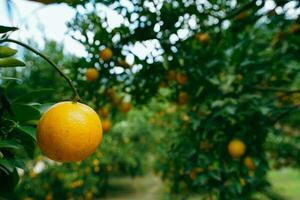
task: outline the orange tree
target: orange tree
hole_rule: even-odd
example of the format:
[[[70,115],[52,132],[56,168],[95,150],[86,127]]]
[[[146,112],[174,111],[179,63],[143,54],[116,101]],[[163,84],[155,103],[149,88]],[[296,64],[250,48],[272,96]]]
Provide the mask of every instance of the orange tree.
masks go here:
[[[274,2],[271,6],[263,1],[209,1],[205,2],[181,0],[151,1],[137,0],[124,3],[122,1],[109,0],[105,1],[80,1],[78,6],[86,9],[79,9],[75,18],[69,25],[71,35],[85,46],[89,56],[78,62],[78,66],[88,66],[96,68],[100,74],[88,88],[94,88],[85,94],[96,99],[102,99],[103,103],[110,101],[118,106],[120,100],[112,97],[112,85],[127,95],[136,106],[146,102],[158,93],[159,88],[166,87],[171,91],[167,98],[186,111],[186,125],[179,126],[174,130],[178,137],[173,137],[165,147],[164,160],[159,167],[163,177],[169,183],[171,193],[187,193],[191,192],[213,194],[220,199],[249,198],[256,192],[264,192],[268,184],[265,174],[269,169],[269,159],[266,153],[268,149],[265,145],[268,135],[276,135],[281,133],[273,127],[279,121],[298,107],[298,103],[290,98],[290,94],[297,94],[299,91],[292,87],[299,68],[298,56],[299,52],[299,26],[298,16],[294,11],[299,5],[296,1],[292,3],[284,0]],[[120,16],[120,24],[114,27],[109,23],[110,13],[101,12],[102,7],[107,7]],[[103,49],[110,49],[110,55],[103,57]],[[130,66],[125,61],[133,58],[135,63]],[[144,48],[145,53],[141,54],[135,47]],[[151,52],[147,53],[147,47],[153,47]]]
[[[62,66],[61,70],[77,79],[77,86],[81,85],[80,90],[83,100],[96,109],[101,117],[103,131],[104,133],[102,145],[89,159],[76,163],[61,164],[52,162],[45,158],[41,157],[40,151],[35,151],[34,155],[32,160],[25,162],[24,171],[20,177],[20,183],[14,192],[10,191],[11,198],[16,199],[30,198],[39,199],[47,197],[57,199],[62,199],[74,197],[89,198],[100,197],[105,195],[110,177],[124,175],[134,176],[141,175],[144,173],[148,163],[147,149],[151,143],[151,130],[146,120],[147,116],[132,108],[128,101],[120,101],[124,95],[119,92],[117,87],[110,91],[111,99],[115,99],[113,104],[103,104],[104,101],[89,96],[89,92],[97,94],[99,90],[92,86],[99,76],[99,74],[95,68],[77,73],[77,65],[72,65],[77,59],[73,56],[64,53],[63,46],[52,41],[45,41],[45,48],[42,52],[46,55],[51,55],[52,60]],[[11,100],[20,93],[27,93],[24,99],[29,103],[39,110],[39,114],[36,119],[40,118],[40,113],[44,113],[54,102],[71,95],[69,89],[63,85],[63,81],[55,71],[47,70],[48,64],[43,60],[38,58],[29,51],[24,51],[24,60],[26,67],[22,71],[3,69],[3,76],[12,76],[20,80],[24,80],[25,84],[15,83],[12,87],[8,88]],[[33,137],[35,135],[35,126],[38,121],[34,120],[31,125]],[[8,84],[12,85],[11,81],[3,79],[3,83]],[[33,155],[34,148],[33,144],[30,149]],[[36,190],[36,186],[41,186],[42,190]],[[6,185],[2,187],[6,190]],[[33,88],[38,90],[31,91]],[[36,46],[34,43],[30,46]],[[119,150],[122,145],[122,151]],[[53,88],[56,88],[55,93]]]
[[[69,78],[65,75],[63,71],[44,55],[33,48],[19,41],[8,38],[10,32],[18,28],[10,27],[0,26],[0,45],[1,88],[0,92],[1,98],[0,128],[1,132],[0,139],[1,158],[0,163],[0,170],[1,184],[0,197],[9,198],[14,198],[14,188],[18,182],[20,172],[16,168],[24,168],[26,158],[33,156],[35,139],[45,155],[54,160],[62,162],[69,162],[82,160],[90,155],[95,151],[102,139],[102,132],[101,121],[98,115],[93,109],[88,106],[78,102],[79,96],[76,89]],[[23,62],[13,57],[17,51],[3,44],[5,43],[15,43],[29,50],[45,60],[64,78],[71,88],[73,92],[72,101],[66,101],[58,103],[53,106],[43,105],[36,102],[42,94],[49,94],[49,90],[41,90],[28,92],[29,88],[19,83],[21,79],[15,78],[18,70],[7,70],[2,68],[12,68],[26,65]],[[66,133],[65,137],[59,137],[62,132]],[[36,124],[37,126],[37,140],[35,136]],[[78,133],[79,137],[74,135]],[[19,71],[24,72],[20,68]]]

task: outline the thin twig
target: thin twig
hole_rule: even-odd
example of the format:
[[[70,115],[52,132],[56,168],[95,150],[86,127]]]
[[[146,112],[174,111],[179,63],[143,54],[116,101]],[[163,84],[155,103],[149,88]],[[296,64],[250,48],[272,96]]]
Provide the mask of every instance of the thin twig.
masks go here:
[[[41,53],[33,48],[29,46],[28,45],[18,41],[11,39],[2,39],[4,40],[0,40],[0,43],[7,42],[9,42],[17,44],[24,47],[29,50],[33,52],[44,59],[45,60],[63,77],[65,78],[65,79],[68,83],[71,88],[72,88],[73,92],[73,102],[76,102],[80,100],[79,94],[78,94],[77,90],[73,84],[70,78],[61,71],[51,60]]]

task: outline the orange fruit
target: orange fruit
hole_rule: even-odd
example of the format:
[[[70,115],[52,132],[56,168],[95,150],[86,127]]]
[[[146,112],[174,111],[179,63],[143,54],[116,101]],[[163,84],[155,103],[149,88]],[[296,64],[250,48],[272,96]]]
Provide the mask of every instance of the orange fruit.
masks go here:
[[[39,122],[37,128],[37,142],[42,152],[48,157],[53,160],[61,162],[70,162],[83,160],[90,155],[96,150],[102,139],[102,128],[100,119],[97,113],[90,107],[84,104],[71,102],[72,101],[66,101],[55,104],[44,113]]]
[[[108,61],[111,60],[111,59],[113,55],[113,53],[111,49],[110,48],[106,48],[101,51],[99,53],[100,58],[104,60],[104,61]]]
[[[189,96],[186,92],[180,91],[178,97],[178,103],[181,105],[183,105],[187,103],[189,98]]]
[[[196,36],[196,37],[198,40],[199,41],[202,43],[206,43],[209,42],[210,38],[208,34],[206,33],[198,33]]]
[[[169,82],[170,81],[176,80],[176,71],[174,70],[170,70],[167,72],[166,78]]]
[[[257,168],[256,167],[254,163],[252,158],[248,156],[244,159],[244,165],[249,169],[247,170],[253,171]]]
[[[94,81],[98,79],[99,75],[99,73],[97,69],[95,68],[88,68],[85,75],[86,76],[86,80],[90,81]]]
[[[100,116],[104,118],[108,117],[109,113],[109,111],[107,107],[103,107],[99,109],[98,112]]]
[[[111,121],[109,119],[105,119],[103,120],[102,121],[102,127],[104,132],[108,132],[110,129],[112,125]]]
[[[127,113],[131,108],[132,107],[130,103],[128,102],[122,102],[120,106],[120,110],[125,113]]]
[[[180,73],[179,72],[176,76],[176,80],[179,84],[184,85],[188,80],[188,79],[187,75]]]
[[[246,148],[245,144],[240,140],[236,139],[233,140],[229,142],[231,143],[228,144],[228,148],[229,154],[230,154],[232,158],[238,158],[242,156],[243,155],[244,155]]]

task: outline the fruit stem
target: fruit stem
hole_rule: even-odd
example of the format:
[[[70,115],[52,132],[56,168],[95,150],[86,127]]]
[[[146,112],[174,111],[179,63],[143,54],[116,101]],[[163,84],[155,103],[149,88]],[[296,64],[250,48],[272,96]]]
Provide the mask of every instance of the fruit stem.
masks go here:
[[[7,42],[9,42],[17,44],[24,47],[25,48],[31,51],[37,55],[41,57],[45,60],[61,75],[67,82],[72,89],[73,91],[73,96],[72,101],[76,103],[76,102],[80,100],[80,97],[77,90],[73,84],[70,78],[65,74],[63,72],[59,67],[43,54],[33,48],[29,46],[28,45],[16,40],[6,38],[1,40],[0,39],[0,43]]]

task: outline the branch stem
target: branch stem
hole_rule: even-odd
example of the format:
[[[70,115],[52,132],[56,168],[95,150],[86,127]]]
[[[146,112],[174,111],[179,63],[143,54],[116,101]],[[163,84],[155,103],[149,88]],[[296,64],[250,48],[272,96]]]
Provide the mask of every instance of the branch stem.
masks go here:
[[[73,84],[70,78],[65,74],[64,74],[62,70],[46,56],[33,48],[29,46],[28,45],[16,40],[5,38],[7,39],[4,39],[0,40],[0,43],[7,42],[9,42],[17,44],[31,51],[37,55],[41,57],[45,60],[61,75],[67,82],[72,89],[73,93],[73,96],[72,101],[75,102],[79,101],[80,99],[80,97],[77,90]]]

